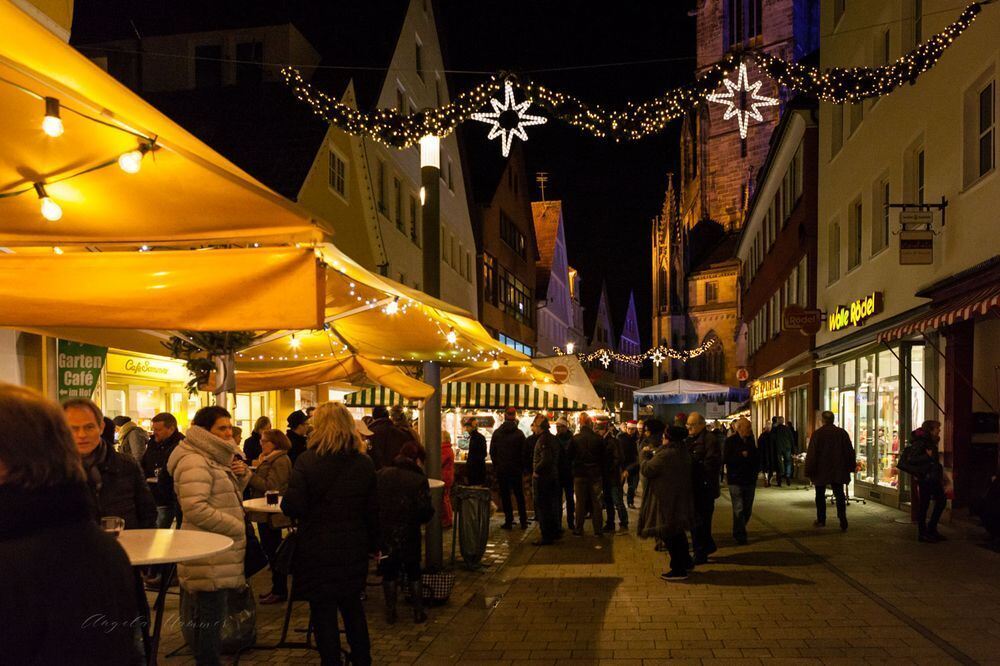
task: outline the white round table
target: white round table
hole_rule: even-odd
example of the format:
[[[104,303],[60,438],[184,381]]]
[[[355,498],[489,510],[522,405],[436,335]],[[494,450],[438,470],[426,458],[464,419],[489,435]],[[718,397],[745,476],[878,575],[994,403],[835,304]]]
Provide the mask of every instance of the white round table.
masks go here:
[[[442,480],[430,478],[428,480],[430,489],[433,490],[433,489],[444,488],[445,484]]]
[[[125,551],[133,567],[156,565],[166,565],[161,572],[161,584],[153,607],[155,618],[152,636],[148,635],[148,623],[143,625],[144,639],[148,645],[149,664],[156,664],[166,593],[178,562],[185,562],[211,556],[226,550],[234,544],[231,538],[213,533],[190,530],[158,529],[136,529],[120,531],[117,540]]]
[[[282,514],[280,506],[280,495],[278,504],[267,504],[266,498],[256,498],[244,500],[242,504],[245,509],[258,513],[278,514]]]

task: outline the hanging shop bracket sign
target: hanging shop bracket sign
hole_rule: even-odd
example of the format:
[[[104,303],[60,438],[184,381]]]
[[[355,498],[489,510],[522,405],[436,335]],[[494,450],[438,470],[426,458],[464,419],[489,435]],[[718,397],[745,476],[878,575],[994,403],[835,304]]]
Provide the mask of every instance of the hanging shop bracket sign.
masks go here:
[[[752,400],[755,402],[779,395],[783,392],[783,378],[770,379],[772,380],[756,381],[753,383],[751,388]]]
[[[858,299],[847,305],[839,305],[834,312],[828,314],[828,327],[831,332],[839,331],[850,326],[861,327],[867,319],[882,312],[884,308],[883,296],[882,292],[875,292]]]
[[[806,336],[815,335],[820,329],[825,316],[821,310],[815,309],[806,309],[800,306],[792,304],[786,307],[783,312],[782,323],[782,330],[790,331],[795,330]]]
[[[79,397],[91,399],[96,388],[107,356],[108,348],[100,346],[59,339],[57,358],[58,386],[58,396],[60,400]]]
[[[933,246],[934,232],[928,230],[924,231],[904,230],[900,231],[899,261],[900,265],[926,265],[933,264]]]

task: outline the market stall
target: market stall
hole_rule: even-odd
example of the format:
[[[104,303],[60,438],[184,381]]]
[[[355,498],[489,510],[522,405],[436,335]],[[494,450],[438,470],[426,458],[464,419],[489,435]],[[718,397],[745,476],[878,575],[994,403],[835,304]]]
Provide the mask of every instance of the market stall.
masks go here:
[[[678,413],[689,413],[693,411],[703,414],[707,420],[723,419],[735,411],[750,398],[748,389],[720,384],[682,379],[679,379],[634,391],[634,398],[637,404],[653,406],[654,412],[658,417],[670,420]]]

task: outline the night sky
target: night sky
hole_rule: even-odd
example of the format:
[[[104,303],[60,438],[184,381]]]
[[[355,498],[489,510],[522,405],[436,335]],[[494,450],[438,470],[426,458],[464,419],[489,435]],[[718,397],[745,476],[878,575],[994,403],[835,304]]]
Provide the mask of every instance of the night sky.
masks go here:
[[[579,4],[574,11],[566,2],[521,0],[514,2],[475,3],[475,12],[466,3],[442,2],[439,17],[451,69],[484,70],[510,70],[554,88],[609,107],[621,107],[626,99],[645,100],[694,77],[695,19],[687,16],[693,1],[603,3],[601,13]],[[650,344],[650,220],[661,211],[668,171],[675,170],[680,122],[673,123],[665,134],[622,145],[594,138],[558,121],[528,129],[527,155],[531,172],[546,171],[551,175],[545,198],[563,200],[570,263],[581,271],[584,303],[592,315],[596,308],[602,278],[607,280],[616,335],[623,322],[629,290],[634,289],[643,345]],[[482,80],[482,75],[448,74],[452,95]],[[667,59],[663,62],[604,67],[593,65]],[[472,140],[486,132],[469,126],[465,135]],[[586,67],[586,69],[540,72],[533,70]]]

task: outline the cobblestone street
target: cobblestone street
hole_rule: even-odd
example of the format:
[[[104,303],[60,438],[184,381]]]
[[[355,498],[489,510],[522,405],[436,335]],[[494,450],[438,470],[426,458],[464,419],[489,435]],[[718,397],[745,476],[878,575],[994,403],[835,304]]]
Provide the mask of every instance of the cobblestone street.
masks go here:
[[[558,547],[538,548],[527,545],[534,533],[493,531],[487,568],[480,572],[461,572],[450,605],[432,610],[427,625],[414,626],[406,613],[392,629],[383,624],[380,588],[370,586],[367,606],[375,661],[382,664],[512,663],[530,660],[540,663],[771,663],[1000,663],[1000,556],[958,530],[943,528],[950,541],[939,544],[917,544],[912,526],[897,522],[904,514],[878,505],[849,507],[850,529],[844,534],[835,527],[814,529],[812,491],[773,487],[759,491],[748,546],[738,548],[728,534],[731,520],[727,493],[717,502],[715,533],[720,549],[709,564],[698,568],[686,582],[665,583],[657,576],[665,569],[665,556],[634,536],[566,538]],[[319,663],[315,651],[290,650],[246,652],[240,663]],[[259,642],[276,643],[283,608],[259,607]],[[306,626],[306,605],[296,605],[292,626]],[[176,633],[166,640],[164,653],[180,645]],[[169,664],[189,663],[189,657],[162,660]]]

